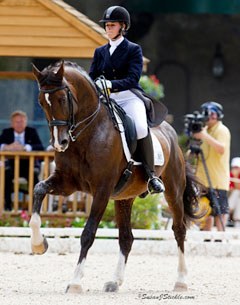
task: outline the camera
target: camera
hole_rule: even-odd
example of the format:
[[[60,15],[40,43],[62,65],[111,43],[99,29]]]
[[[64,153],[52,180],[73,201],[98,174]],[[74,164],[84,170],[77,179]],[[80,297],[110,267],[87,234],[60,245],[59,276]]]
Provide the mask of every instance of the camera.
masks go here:
[[[193,114],[186,114],[184,117],[184,125],[185,133],[189,136],[191,136],[191,134],[200,132],[204,126],[206,121],[207,121],[208,117],[205,116],[198,111],[194,111]]]

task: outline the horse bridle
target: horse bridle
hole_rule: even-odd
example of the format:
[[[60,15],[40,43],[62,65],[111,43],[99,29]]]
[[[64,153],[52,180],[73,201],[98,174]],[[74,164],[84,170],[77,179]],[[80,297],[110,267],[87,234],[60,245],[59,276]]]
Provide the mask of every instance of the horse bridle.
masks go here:
[[[79,122],[75,123],[75,120],[73,108],[73,100],[77,101],[70,89],[67,85],[62,85],[64,86],[57,87],[50,89],[46,89],[40,88],[40,92],[45,93],[54,93],[60,90],[67,90],[67,98],[69,107],[70,117],[68,120],[56,120],[56,119],[49,121],[49,125],[50,127],[57,126],[68,126],[69,128],[68,132],[71,140],[72,141],[74,142],[87,127],[93,122],[97,115],[100,109],[100,102],[98,99],[98,105],[95,111],[87,117]],[[84,123],[89,120],[90,120],[76,135],[72,135],[80,125]]]

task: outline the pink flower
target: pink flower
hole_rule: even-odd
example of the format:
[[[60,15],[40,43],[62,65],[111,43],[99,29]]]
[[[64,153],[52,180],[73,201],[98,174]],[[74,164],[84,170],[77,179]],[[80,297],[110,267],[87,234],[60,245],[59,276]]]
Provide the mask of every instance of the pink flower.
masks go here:
[[[158,78],[157,79],[156,75],[150,75],[150,79],[156,84],[158,85],[160,82]]]
[[[22,210],[20,216],[22,219],[23,220],[27,220],[28,221],[29,220],[29,216],[27,212],[24,210]]]

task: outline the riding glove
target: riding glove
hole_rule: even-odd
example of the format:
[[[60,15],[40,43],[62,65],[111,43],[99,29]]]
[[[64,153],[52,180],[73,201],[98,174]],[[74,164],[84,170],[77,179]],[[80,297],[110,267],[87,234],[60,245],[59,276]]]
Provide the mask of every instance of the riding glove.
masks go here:
[[[112,84],[111,81],[107,80],[103,81],[105,80],[98,80],[100,79],[96,80],[96,82],[95,82],[98,88],[102,91],[106,88],[106,89],[110,89],[112,88]]]

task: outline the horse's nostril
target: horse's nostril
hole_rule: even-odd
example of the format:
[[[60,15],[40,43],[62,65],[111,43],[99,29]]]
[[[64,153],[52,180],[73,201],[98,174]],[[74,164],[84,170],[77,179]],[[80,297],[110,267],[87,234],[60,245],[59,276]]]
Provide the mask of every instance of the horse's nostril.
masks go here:
[[[61,141],[61,145],[64,146],[66,146],[68,144],[68,140],[66,139],[65,139]]]

